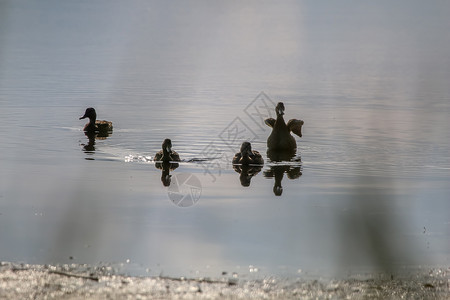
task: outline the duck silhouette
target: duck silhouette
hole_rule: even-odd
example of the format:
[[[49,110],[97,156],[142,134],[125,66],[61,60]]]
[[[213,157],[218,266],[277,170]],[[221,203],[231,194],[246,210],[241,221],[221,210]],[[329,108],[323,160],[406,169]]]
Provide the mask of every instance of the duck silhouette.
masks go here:
[[[95,141],[96,133],[94,132],[85,132],[85,136],[86,135],[88,139],[88,143],[86,144],[81,144],[83,147],[83,151],[86,153],[94,153],[95,151]]]
[[[300,177],[302,175],[301,168],[300,166],[280,165],[274,165],[276,166],[271,166],[269,170],[264,171],[264,177],[269,178],[274,178],[274,181],[273,192],[275,196],[281,196],[283,192],[282,182],[284,175],[284,173],[286,173],[288,178],[292,180],[292,179],[296,179]]]
[[[276,119],[271,118],[265,119],[265,124],[272,127],[272,131],[267,140],[268,152],[287,152],[295,154],[297,147],[295,138],[291,134],[291,132],[302,138],[302,127],[305,121],[294,119],[290,119],[286,125],[283,117],[285,109],[283,102],[279,102],[276,106]]]
[[[259,165],[264,164],[264,161],[261,155],[258,151],[252,150],[250,142],[243,142],[240,149],[240,152],[236,153],[232,160],[232,163],[235,164],[248,165],[252,164]]]
[[[154,161],[170,162],[171,161],[180,161],[180,157],[178,153],[174,151],[172,151],[172,144],[170,139],[165,139],[162,144],[162,150],[156,153],[154,157]]]
[[[236,164],[232,166],[234,167],[233,168],[236,172],[240,174],[239,178],[240,182],[243,187],[249,187],[251,183],[251,179],[255,176],[261,171],[263,166],[261,165],[243,165]]]
[[[179,164],[177,163],[172,163],[168,161],[161,161],[155,163],[155,167],[162,170],[161,177],[161,182],[162,182],[164,186],[168,187],[171,183],[171,179],[172,175],[170,175],[170,171],[172,171],[178,168]]]
[[[94,133],[98,133],[99,138],[100,137],[106,137],[112,132],[113,128],[112,122],[107,121],[103,120],[96,120],[97,116],[95,109],[91,107],[90,107],[86,109],[85,113],[82,117],[78,118],[81,120],[82,119],[89,118],[89,123],[87,123],[84,127],[83,131],[90,134]]]

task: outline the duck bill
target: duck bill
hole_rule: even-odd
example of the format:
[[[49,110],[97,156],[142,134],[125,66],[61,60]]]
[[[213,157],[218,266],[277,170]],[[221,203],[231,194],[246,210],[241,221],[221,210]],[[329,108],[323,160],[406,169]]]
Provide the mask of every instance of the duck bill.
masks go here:
[[[284,110],[280,108],[278,109],[277,110],[278,115],[282,115],[280,116],[284,115]]]
[[[79,118],[79,120],[87,118],[86,114],[85,116],[84,114],[83,116]]]

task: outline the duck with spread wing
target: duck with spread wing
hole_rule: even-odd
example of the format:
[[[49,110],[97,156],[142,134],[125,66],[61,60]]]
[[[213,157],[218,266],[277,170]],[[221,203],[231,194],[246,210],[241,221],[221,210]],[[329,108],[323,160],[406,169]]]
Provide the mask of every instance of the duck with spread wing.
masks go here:
[[[276,119],[271,118],[265,119],[265,124],[272,127],[272,131],[267,141],[268,151],[275,152],[279,151],[282,152],[290,152],[295,151],[297,147],[295,138],[291,134],[291,132],[302,138],[302,127],[305,121],[296,119],[290,119],[286,124],[283,117],[285,109],[283,102],[279,102],[276,106]]]

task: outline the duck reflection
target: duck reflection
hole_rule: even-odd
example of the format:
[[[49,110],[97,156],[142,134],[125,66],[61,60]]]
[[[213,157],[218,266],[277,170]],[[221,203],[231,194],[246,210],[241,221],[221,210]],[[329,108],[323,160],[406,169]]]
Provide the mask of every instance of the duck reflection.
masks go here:
[[[298,178],[302,175],[301,168],[301,166],[297,165],[275,165],[269,167],[271,168],[265,171],[264,172],[264,177],[269,178],[274,178],[275,180],[274,184],[273,191],[276,196],[281,196],[283,191],[282,182],[284,175],[285,172],[290,180]]]
[[[85,134],[88,139],[88,143],[86,144],[81,144],[83,147],[83,151],[86,153],[93,153],[95,150],[95,139],[97,134],[94,132],[85,132]]]
[[[294,179],[298,178],[302,175],[301,168],[301,158],[296,156],[296,150],[276,151],[270,149],[266,152],[268,157],[272,162],[281,163],[276,165],[270,166],[269,170],[264,171],[264,177],[269,178],[274,178],[275,180],[273,191],[276,196],[282,196],[283,188],[281,183],[285,172],[289,179]],[[283,164],[284,161],[287,164]]]
[[[161,181],[163,185],[163,186],[167,187],[170,186],[171,182],[171,178],[170,171],[172,171],[179,167],[179,164],[166,161],[161,161],[163,162],[157,162],[155,163],[155,167],[162,170],[161,177]]]
[[[250,186],[252,177],[256,175],[261,171],[262,167],[263,166],[259,166],[239,165],[233,165],[233,169],[238,173],[240,174],[239,178],[242,186],[246,187]]]
[[[95,152],[95,148],[96,140],[105,140],[112,133],[110,132],[100,132],[88,131],[84,131],[86,138],[87,136],[88,141],[87,143],[83,143],[81,144],[82,148],[82,151],[86,153],[93,153]]]

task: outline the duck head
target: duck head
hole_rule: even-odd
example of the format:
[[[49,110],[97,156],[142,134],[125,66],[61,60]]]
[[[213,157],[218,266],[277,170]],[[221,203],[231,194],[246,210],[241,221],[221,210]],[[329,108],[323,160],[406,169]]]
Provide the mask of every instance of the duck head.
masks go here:
[[[96,117],[96,112],[94,108],[90,107],[86,109],[85,113],[82,117],[78,118],[81,120],[82,119],[89,118],[89,119],[94,121],[95,123]]]
[[[162,144],[162,146],[163,152],[167,153],[171,153],[172,152],[171,148],[172,150],[172,144],[170,139],[165,139]]]
[[[283,188],[280,184],[279,186],[275,185],[273,188],[273,193],[274,191],[275,196],[281,196],[283,191]]]
[[[283,102],[279,102],[276,106],[276,112],[277,116],[281,115],[280,116],[284,115],[284,112],[285,108]]]
[[[254,153],[252,151],[250,142],[243,142],[241,146],[240,150],[242,157],[246,156],[250,156]]]

